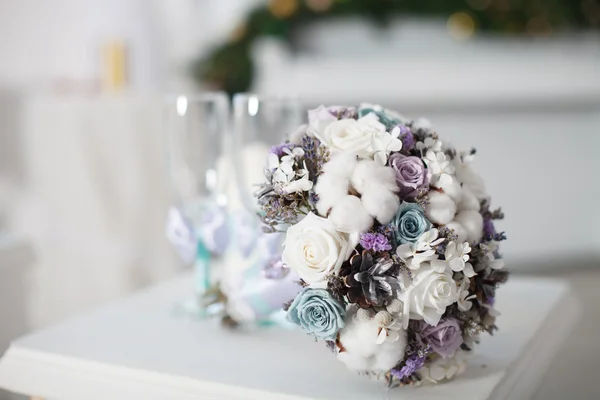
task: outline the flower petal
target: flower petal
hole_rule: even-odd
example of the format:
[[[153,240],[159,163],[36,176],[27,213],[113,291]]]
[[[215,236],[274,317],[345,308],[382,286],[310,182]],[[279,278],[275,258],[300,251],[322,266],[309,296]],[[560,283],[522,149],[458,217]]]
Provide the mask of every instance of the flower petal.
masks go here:
[[[470,278],[476,275],[477,275],[474,270],[471,264],[470,263],[466,263],[464,268],[462,272],[466,277]]]
[[[439,273],[443,273],[446,269],[447,264],[446,261],[437,259],[439,260],[431,260],[430,263],[431,267],[435,272]]]

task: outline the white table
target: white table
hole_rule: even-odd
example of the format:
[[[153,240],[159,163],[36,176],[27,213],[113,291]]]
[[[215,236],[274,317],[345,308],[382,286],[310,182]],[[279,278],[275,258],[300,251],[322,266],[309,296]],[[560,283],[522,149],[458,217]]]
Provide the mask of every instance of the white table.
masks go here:
[[[275,328],[246,332],[224,330],[214,321],[197,321],[175,312],[174,304],[192,292],[192,278],[185,275],[97,311],[48,329],[28,335],[14,342],[0,361],[0,387],[16,392],[62,400],[126,399],[131,400],[196,399],[295,399],[453,399],[471,400],[492,399],[527,399],[533,394],[550,360],[578,318],[578,307],[564,282],[539,278],[515,278],[499,291],[497,306],[503,314],[499,320],[500,331],[493,337],[485,337],[467,371],[460,379],[433,387],[395,389],[388,393],[383,382],[375,382],[351,373],[320,343],[316,343],[298,331]]]
[[[31,267],[35,258],[34,250],[28,242],[0,230],[0,355],[7,349],[11,340],[31,330],[27,316],[27,302],[26,295],[28,288],[27,278],[31,271]]]

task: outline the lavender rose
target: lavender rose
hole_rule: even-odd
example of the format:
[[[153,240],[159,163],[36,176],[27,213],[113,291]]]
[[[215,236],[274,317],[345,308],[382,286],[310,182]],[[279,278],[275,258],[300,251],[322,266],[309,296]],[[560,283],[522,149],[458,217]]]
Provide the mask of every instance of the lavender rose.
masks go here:
[[[420,158],[412,156],[408,156],[398,153],[394,153],[389,158],[389,164],[391,168],[393,168],[396,174],[396,182],[400,190],[400,197],[403,199],[412,199],[416,197],[420,191],[428,186],[429,182],[427,171],[424,164]]]
[[[421,340],[425,341],[431,348],[435,352],[445,358],[451,357],[463,342],[460,326],[456,320],[457,319],[449,318],[442,321],[435,326],[429,325],[427,324],[420,333]]]

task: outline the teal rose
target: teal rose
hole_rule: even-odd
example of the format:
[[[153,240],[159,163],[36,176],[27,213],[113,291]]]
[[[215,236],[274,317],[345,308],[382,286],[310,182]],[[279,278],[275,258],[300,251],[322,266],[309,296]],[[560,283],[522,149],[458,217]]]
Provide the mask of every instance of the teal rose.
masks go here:
[[[288,310],[287,316],[287,320],[292,323],[300,326],[309,333],[320,339],[329,340],[335,340],[337,334],[340,329],[344,327],[345,309],[326,289],[318,289],[306,288],[299,293],[292,303]]]
[[[398,125],[404,124],[405,120],[402,116],[390,110],[385,109],[378,105],[366,104],[361,104],[358,110],[358,117],[360,118],[365,116],[371,113],[375,114],[380,122],[385,125],[386,129],[389,131]]]
[[[422,234],[431,229],[432,225],[430,221],[426,217],[423,209],[418,204],[405,202],[401,204],[401,205],[397,213],[392,222],[396,243],[397,244],[414,244]]]

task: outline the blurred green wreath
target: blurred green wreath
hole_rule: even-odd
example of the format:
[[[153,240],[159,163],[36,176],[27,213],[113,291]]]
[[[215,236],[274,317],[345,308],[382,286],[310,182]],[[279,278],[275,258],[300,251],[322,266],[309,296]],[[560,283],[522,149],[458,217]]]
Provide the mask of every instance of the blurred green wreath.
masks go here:
[[[234,30],[227,41],[213,49],[204,57],[196,59],[191,67],[194,79],[214,89],[223,90],[230,94],[250,90],[255,69],[251,52],[252,43],[262,36],[272,36],[288,42],[293,48],[301,28],[311,23],[327,19],[348,16],[361,16],[369,19],[383,28],[397,15],[429,16],[447,19],[449,33],[464,40],[479,31],[508,35],[547,36],[557,31],[589,29],[597,29],[600,25],[600,0],[271,0],[251,10],[244,22]]]

